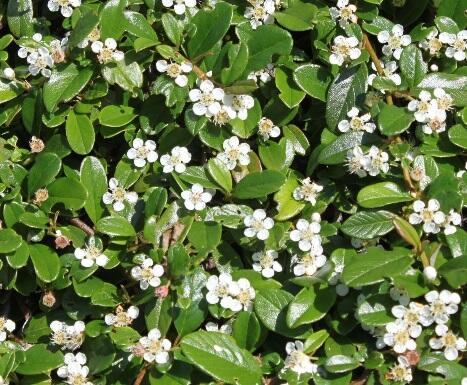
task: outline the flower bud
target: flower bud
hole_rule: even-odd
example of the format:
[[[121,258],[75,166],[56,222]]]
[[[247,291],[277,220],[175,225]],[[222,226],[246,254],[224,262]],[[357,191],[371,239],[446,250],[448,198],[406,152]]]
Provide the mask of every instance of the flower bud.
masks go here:
[[[48,190],[45,188],[41,188],[43,189],[38,189],[35,193],[33,203],[39,206],[48,199],[49,195],[48,194]]]
[[[423,271],[424,275],[427,280],[432,281],[436,279],[437,275],[437,270],[432,266],[426,266]]]
[[[160,286],[155,289],[155,296],[158,298],[162,298],[160,299],[166,298],[169,292],[169,286],[165,285],[166,286]]]
[[[33,136],[29,142],[29,145],[32,153],[38,153],[42,152],[45,146],[42,140],[41,139],[34,136]]]
[[[431,64],[430,69],[432,72],[437,72],[439,70],[438,65],[435,64]]]
[[[44,293],[43,294],[41,300],[42,304],[48,308],[52,308],[55,305],[56,301],[55,294],[54,296],[53,292],[48,291]]]
[[[3,71],[3,73],[6,79],[11,80],[13,80],[15,77],[15,73],[13,69],[11,68],[5,68]]]

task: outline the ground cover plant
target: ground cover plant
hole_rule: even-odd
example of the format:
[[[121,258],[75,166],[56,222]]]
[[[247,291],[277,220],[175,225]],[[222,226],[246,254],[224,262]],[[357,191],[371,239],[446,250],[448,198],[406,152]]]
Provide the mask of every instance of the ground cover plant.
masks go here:
[[[284,384],[351,385],[401,384],[466,385],[467,307],[464,302],[467,279],[467,234],[463,228],[463,210],[467,197],[467,134],[466,1],[459,0],[57,0],[3,0],[0,11],[0,384],[42,385],[51,384],[88,385]]]

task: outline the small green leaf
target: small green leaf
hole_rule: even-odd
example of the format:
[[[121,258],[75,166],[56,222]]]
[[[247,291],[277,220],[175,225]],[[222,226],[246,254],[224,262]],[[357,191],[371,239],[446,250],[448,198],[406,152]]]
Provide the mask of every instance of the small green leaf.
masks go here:
[[[16,251],[20,247],[22,242],[22,238],[12,229],[0,229],[0,253],[10,253]]]
[[[230,172],[223,163],[214,158],[213,158],[208,161],[207,168],[211,176],[225,191],[230,192],[232,189],[232,180]]]
[[[279,97],[284,103],[287,107],[292,108],[300,104],[305,96],[305,92],[302,91],[296,84],[293,79],[293,72],[289,69],[285,67],[276,68],[275,73],[275,81],[277,89],[280,91]]]
[[[28,177],[28,193],[30,197],[40,188],[45,187],[54,180],[57,175],[60,171],[62,164],[60,158],[56,154],[51,152],[47,152],[38,155],[35,159],[34,165],[30,169]]]
[[[467,149],[467,129],[464,125],[460,124],[456,124],[449,129],[448,134],[450,141],[454,144],[464,149]]]
[[[34,269],[38,277],[43,281],[47,283],[52,282],[57,279],[60,269],[60,260],[58,256],[52,249],[45,245],[39,244],[29,245],[29,252],[33,263]]]
[[[103,218],[102,218],[97,222],[96,227],[98,231],[111,236],[122,237],[131,237],[135,235],[135,231],[133,227],[126,218],[118,216],[108,216]]]
[[[200,253],[204,253],[215,249],[220,242],[221,238],[222,230],[222,226],[215,222],[194,222],[191,227],[188,233],[188,239],[193,245]]]
[[[356,198],[360,206],[367,208],[375,208],[397,203],[410,201],[413,199],[410,194],[404,191],[396,184],[392,182],[381,182],[361,188]]]
[[[233,191],[234,197],[241,199],[248,199],[264,197],[278,190],[285,183],[285,177],[281,172],[270,170],[267,170],[259,172],[253,172],[245,176],[235,187]]]
[[[393,136],[401,133],[407,130],[415,119],[413,113],[409,112],[406,108],[403,108],[391,105],[384,104],[382,107],[378,116],[378,126],[381,133],[387,136]]]
[[[332,79],[331,75],[328,69],[322,66],[314,64],[306,64],[296,68],[294,72],[294,79],[298,86],[309,95],[322,101],[326,101],[326,95],[328,88],[331,83]]]
[[[51,207],[57,203],[62,203],[67,209],[74,210],[78,210],[84,206],[88,195],[86,190],[82,184],[76,179],[64,177],[57,179],[48,186],[49,198],[43,205],[43,207],[46,205]]]
[[[88,192],[88,197],[84,209],[94,224],[101,218],[105,208],[102,201],[103,194],[107,191],[107,180],[106,173],[102,164],[96,157],[87,157],[81,162],[80,173],[80,178],[81,182]]]
[[[48,373],[52,370],[57,368],[63,365],[64,359],[63,353],[59,350],[53,352],[47,349],[47,344],[36,344],[28,348],[24,353],[24,361],[17,367],[16,372],[20,374],[29,376],[32,375],[44,373]]]
[[[76,114],[72,109],[68,115],[66,122],[66,134],[68,142],[73,151],[81,155],[87,154],[92,150],[94,143],[95,139],[95,135],[94,128],[90,120],[87,115]]]
[[[409,87],[413,87],[420,82],[428,71],[428,65],[424,62],[423,57],[421,50],[414,45],[415,44],[411,44],[404,48],[401,55],[400,60],[400,64],[401,72],[403,76]]]
[[[120,127],[126,125],[136,118],[133,107],[123,106],[110,105],[105,107],[100,111],[99,116],[99,120],[100,124],[111,127]]]
[[[378,211],[374,212],[370,211],[360,211],[348,218],[341,226],[341,231],[347,235],[360,239],[372,239],[376,237],[382,236],[390,232],[394,227],[393,220],[393,216],[390,212],[384,211]]]
[[[401,217],[396,216],[392,219],[396,230],[403,239],[411,245],[413,246],[416,251],[420,251],[422,248],[421,240],[419,235],[413,226]]]

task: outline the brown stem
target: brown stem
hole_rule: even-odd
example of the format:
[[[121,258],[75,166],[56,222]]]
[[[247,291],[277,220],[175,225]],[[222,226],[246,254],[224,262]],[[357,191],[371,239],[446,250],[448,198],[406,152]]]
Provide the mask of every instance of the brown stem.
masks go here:
[[[147,367],[143,367],[138,374],[133,384],[134,385],[140,385],[142,382],[145,376],[147,371]]]
[[[384,70],[376,52],[373,47],[369,39],[367,34],[363,34],[363,45],[364,47],[368,52],[372,61],[375,65],[377,72],[380,76],[384,76]],[[386,101],[388,105],[393,105],[393,100],[391,95],[390,94],[386,94]]]
[[[77,227],[84,231],[87,235],[91,236],[95,233],[93,229],[88,225],[82,221],[78,218],[71,218],[69,221],[72,225]]]

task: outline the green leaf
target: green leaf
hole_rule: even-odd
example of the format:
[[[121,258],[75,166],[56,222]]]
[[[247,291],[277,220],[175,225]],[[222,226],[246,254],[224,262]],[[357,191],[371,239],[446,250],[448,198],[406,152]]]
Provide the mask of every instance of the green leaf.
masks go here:
[[[251,312],[243,311],[236,316],[232,326],[232,335],[235,339],[239,347],[249,350],[254,350],[260,338],[261,334],[261,326],[255,314]]]
[[[393,136],[401,133],[407,130],[415,119],[413,113],[409,112],[406,108],[399,107],[392,105],[383,104],[383,105],[378,116],[378,126],[381,133],[387,136]]]
[[[0,104],[5,103],[15,98],[19,95],[23,93],[23,89],[13,82],[5,80],[6,79],[0,79]]]
[[[247,351],[238,347],[233,338],[223,333],[201,331],[197,331],[184,337],[181,342],[181,348],[184,355],[198,368],[216,379],[228,384],[249,385],[256,384],[261,382],[261,370],[259,365],[255,358]]]
[[[422,81],[416,85],[416,87],[413,91],[417,96],[421,90],[426,90],[432,92],[436,88],[441,88],[452,97],[456,106],[467,106],[467,76],[463,75],[442,73],[431,73],[424,77]]]
[[[434,22],[439,31],[440,32],[444,32],[456,34],[459,32],[459,27],[455,21],[450,18],[446,16],[439,16],[434,19]]]
[[[34,32],[33,25],[33,4],[32,0],[9,0],[7,8],[7,16],[8,26],[12,34],[17,38],[25,36],[32,36]]]
[[[287,325],[292,328],[295,328],[299,326],[312,323],[322,319],[334,304],[336,297],[336,291],[334,286],[318,289],[314,286],[303,288],[289,305],[286,318]]]
[[[236,118],[230,121],[230,125],[232,126],[232,132],[241,138],[245,138],[245,139],[250,137],[255,133],[258,123],[261,118],[262,114],[261,110],[261,106],[257,99],[255,99],[254,107],[248,111],[248,115],[247,119],[243,120]]]
[[[452,255],[454,258],[462,256],[467,256],[467,232],[462,229],[458,229],[455,233],[447,235],[446,238],[449,247]]]
[[[59,350],[53,352],[47,349],[47,344],[37,344],[28,348],[24,353],[24,361],[20,364],[16,370],[17,373],[24,375],[32,375],[44,373],[48,373],[52,370],[57,368],[63,365],[64,359],[63,353]]]
[[[383,281],[385,277],[390,277],[402,273],[412,264],[413,260],[409,255],[410,251],[407,249],[397,247],[390,251],[383,250],[377,247],[370,247],[367,251],[358,255],[352,259],[350,263],[345,265],[342,275],[343,282],[350,287],[354,287],[370,285],[379,282]]]
[[[267,170],[259,172],[253,172],[245,176],[235,187],[233,191],[233,196],[240,199],[248,199],[264,197],[278,190],[285,183],[285,177],[281,172],[270,170]]]
[[[360,321],[366,325],[375,326],[384,326],[388,323],[393,321],[394,319],[391,314],[390,310],[394,305],[394,303],[387,295],[377,294],[364,299],[363,301],[358,304],[357,313],[356,315]]]
[[[92,68],[88,67],[80,68],[73,63],[69,63],[66,67],[58,67],[52,71],[52,73],[48,81],[44,83],[43,92],[44,105],[49,112],[53,112],[60,102],[68,102],[70,101],[83,90],[90,80],[94,72]]]
[[[359,131],[351,131],[339,136],[321,150],[318,157],[318,163],[323,164],[330,165],[343,163],[345,161],[348,151],[357,146],[368,143],[374,140],[375,136]]]
[[[143,83],[143,75],[140,67],[137,62],[133,62],[129,64],[125,64],[125,59],[116,63],[111,63],[102,68],[102,75],[110,85],[117,84],[123,89],[130,92],[135,96],[141,88]]]
[[[220,242],[222,233],[222,226],[215,222],[194,222],[191,227],[188,233],[188,239],[198,251],[198,252],[202,254],[215,249]]]
[[[99,17],[93,12],[88,12],[80,16],[78,20],[71,33],[68,42],[68,47],[71,49],[77,46],[86,39],[93,30],[99,23]]]
[[[0,229],[0,253],[10,253],[16,251],[20,247],[22,242],[22,238],[12,229]]]
[[[309,95],[315,98],[325,102],[328,88],[331,83],[332,79],[331,75],[328,69],[322,66],[314,64],[306,64],[296,68],[294,72],[294,79],[298,86]]]
[[[444,16],[452,18],[457,24],[460,29],[465,29],[467,25],[467,20],[465,16],[465,4],[463,0],[443,0],[439,5],[437,14],[440,16]]]
[[[84,206],[88,195],[86,190],[82,184],[77,180],[72,178],[65,177],[57,179],[48,186],[49,198],[43,205],[47,205],[50,207],[57,203],[62,203],[67,209],[74,210],[78,210]]]
[[[172,43],[176,45],[180,45],[182,38],[183,29],[183,25],[179,21],[178,19],[174,17],[171,13],[163,13],[161,20],[165,33]]]
[[[291,31],[306,31],[312,29],[314,20],[317,13],[318,9],[315,5],[301,2],[296,2],[291,6],[287,8],[281,12],[275,12],[274,16],[278,23],[287,29]]]
[[[343,355],[334,355],[326,359],[324,366],[328,372],[333,373],[341,373],[349,371],[354,369],[360,366],[360,363],[354,358],[349,356]]]
[[[126,22],[125,28],[129,33],[138,37],[146,39],[157,44],[158,40],[156,33],[146,18],[140,13],[128,10],[126,10],[122,13]]]
[[[80,178],[81,182],[88,192],[88,197],[84,207],[87,214],[94,224],[101,218],[105,210],[102,200],[103,195],[107,190],[107,180],[106,173],[102,164],[96,157],[87,157],[81,162],[80,173]]]
[[[283,127],[284,136],[288,142],[292,143],[293,148],[296,154],[305,155],[307,151],[310,146],[308,139],[302,130],[298,127],[292,124]]]
[[[302,337],[307,335],[310,330],[309,326],[303,326],[298,328],[292,329],[287,326],[286,318],[288,305],[293,301],[294,297],[293,295],[286,291],[278,289],[270,289],[266,290],[263,290],[256,294],[255,302],[254,306],[255,312],[262,323],[267,329],[288,337]]]
[[[100,124],[111,127],[120,127],[126,125],[136,118],[133,107],[123,106],[110,105],[103,108],[99,113],[99,120]]]
[[[187,46],[189,57],[193,59],[208,52],[218,42],[222,39],[229,29],[233,13],[232,8],[229,4],[222,2],[216,4],[215,8],[211,11],[205,10],[200,11],[191,19],[190,24],[195,27],[195,32],[188,41]]]
[[[49,152],[39,154],[35,159],[34,165],[31,168],[29,172],[27,185],[28,187],[28,193],[30,197],[40,188],[45,187],[54,180],[60,171],[62,164],[60,159],[55,153]]]
[[[123,13],[127,4],[127,0],[108,0],[105,4],[102,10],[100,15],[100,19],[101,35],[103,39],[110,37],[116,39],[118,39],[123,33],[125,29],[127,23],[123,16]]]
[[[422,251],[422,246],[419,234],[417,232],[413,226],[401,217],[395,216],[393,219],[394,227],[395,225],[396,230],[403,239],[411,245],[413,246],[416,251]]]
[[[353,237],[360,239],[372,239],[389,233],[394,227],[392,213],[385,211],[378,211],[374,212],[370,211],[361,211],[349,217],[340,228],[341,231],[347,235]]]
[[[305,340],[304,345],[304,351],[307,353],[313,353],[326,341],[329,336],[329,334],[326,330],[322,329],[313,333]]]
[[[410,88],[414,86],[420,82],[424,77],[428,71],[428,65],[424,62],[423,57],[421,50],[414,45],[415,44],[411,44],[404,48],[401,54],[400,61],[400,66],[401,72]]]
[[[413,199],[410,194],[404,191],[396,184],[392,182],[382,182],[364,187],[359,192],[357,196],[357,201],[360,206],[367,208],[375,208],[385,206],[392,204],[410,201]]]
[[[225,191],[230,192],[232,189],[232,178],[229,170],[225,166],[224,164],[215,158],[213,158],[208,161],[207,168],[211,176]]]
[[[467,256],[461,256],[449,260],[445,263],[439,268],[439,274],[446,279],[450,286],[456,289],[460,288],[467,283]]]
[[[184,246],[178,243],[174,243],[176,244],[171,245],[168,251],[167,259],[167,263],[169,271],[172,276],[182,276],[188,271],[190,263],[190,257],[187,252]]]
[[[277,204],[277,213],[275,217],[279,221],[287,220],[293,217],[299,213],[306,206],[303,202],[295,200],[293,197],[293,193],[296,188],[300,186],[295,176],[290,175],[285,182],[274,196],[274,200]]]
[[[86,115],[76,114],[72,109],[67,116],[66,125],[66,134],[68,142],[73,151],[78,154],[83,155],[88,154],[92,150],[94,143],[95,139],[95,135],[94,128],[88,116]]]
[[[331,84],[329,88],[327,96],[328,98],[326,105],[326,121],[329,128],[334,129],[340,121],[347,118],[348,111],[356,105],[360,104],[367,90],[367,80],[368,74],[366,64],[364,64],[359,66],[347,68],[341,71]]]
[[[34,269],[38,277],[43,281],[47,283],[52,282],[57,279],[60,269],[60,260],[58,256],[52,249],[45,245],[41,244],[29,245],[29,252],[33,263]]]
[[[111,236],[124,237],[131,237],[136,235],[135,231],[133,227],[126,218],[119,216],[108,216],[103,218],[102,218],[97,222],[96,227],[98,231]]]
[[[293,71],[285,67],[275,68],[275,81],[277,89],[280,91],[279,97],[284,103],[287,107],[292,108],[300,104],[304,97],[305,97],[305,93],[296,85],[293,79]]]
[[[448,134],[450,141],[454,144],[464,149],[467,149],[467,129],[464,125],[460,124],[456,124],[449,129]]]
[[[229,65],[221,70],[221,79],[223,84],[231,84],[236,80],[240,78],[248,62],[249,53],[247,44],[242,43],[240,44],[230,44],[227,55],[229,61]]]
[[[291,35],[286,31],[274,25],[262,25],[255,30],[247,34],[246,36],[240,34],[240,40],[247,43],[249,54],[249,58],[247,66],[243,74],[247,76],[250,72],[257,71],[266,67],[271,61],[272,55],[286,55],[290,53],[292,48],[293,43]]]

